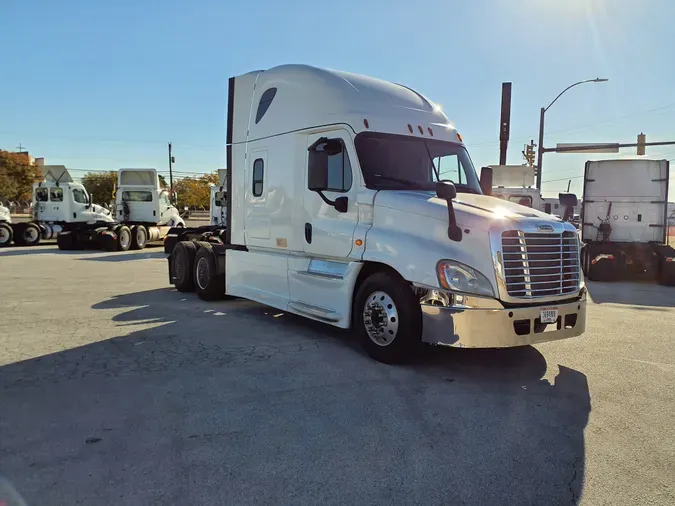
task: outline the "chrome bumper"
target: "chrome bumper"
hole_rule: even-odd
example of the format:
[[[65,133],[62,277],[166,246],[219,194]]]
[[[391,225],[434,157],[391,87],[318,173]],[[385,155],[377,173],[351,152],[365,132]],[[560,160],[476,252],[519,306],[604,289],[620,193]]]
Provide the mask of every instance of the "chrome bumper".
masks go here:
[[[586,317],[586,297],[584,294],[581,299],[573,302],[557,305],[548,304],[540,306],[520,308],[481,309],[446,307],[422,304],[423,324],[422,341],[433,344],[457,347],[480,348],[496,348],[522,346],[579,336],[585,331]],[[540,310],[557,308],[559,312],[558,324],[539,324]]]

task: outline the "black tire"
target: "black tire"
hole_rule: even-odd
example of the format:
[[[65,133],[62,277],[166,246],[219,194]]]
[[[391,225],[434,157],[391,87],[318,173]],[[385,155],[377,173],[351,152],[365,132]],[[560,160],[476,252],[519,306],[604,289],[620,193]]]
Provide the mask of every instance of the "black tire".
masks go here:
[[[23,231],[27,227],[28,223],[19,223],[14,226],[14,241],[15,245],[20,246],[25,246],[24,237]]]
[[[117,251],[117,236],[110,233],[101,232],[95,239],[95,241],[100,249],[111,252]]]
[[[132,236],[131,231],[127,225],[123,225],[117,228],[117,249],[120,251],[127,251],[131,246],[132,240]]]
[[[62,232],[57,235],[56,239],[59,250],[65,251],[69,251],[75,249],[75,236],[70,232]]]
[[[147,244],[148,240],[148,232],[146,227],[142,225],[139,225],[132,227],[131,232],[132,236],[131,249],[136,250],[141,250],[145,248]]]
[[[589,280],[597,282],[607,282],[616,281],[618,277],[617,269],[615,264],[616,260],[599,260],[597,263],[593,264],[589,257],[588,266],[588,271],[587,276]]]
[[[203,300],[210,301],[222,299],[224,297],[225,283],[225,278],[224,274],[217,274],[217,268],[216,259],[211,245],[207,242],[199,242],[195,258],[193,277],[195,290],[198,296]]]
[[[0,248],[9,246],[12,242],[13,238],[13,229],[11,225],[3,222],[4,223],[0,223]]]
[[[193,271],[196,252],[196,245],[191,241],[181,241],[176,244],[170,257],[172,277],[172,281],[177,290],[181,292],[189,292],[195,290],[193,275]]]
[[[419,302],[407,282],[394,273],[378,272],[365,279],[358,290],[352,310],[352,326],[362,346],[368,355],[378,361],[390,364],[406,362],[413,359],[420,348],[422,333],[422,315]],[[369,328],[372,334],[379,330],[380,345],[370,337]],[[370,308],[365,306],[368,301]],[[393,304],[387,304],[388,300]]]
[[[658,283],[664,286],[675,286],[675,263],[662,260],[660,263],[657,279]]]
[[[36,223],[30,222],[23,227],[22,234],[22,241],[25,246],[35,246],[39,244],[42,236],[42,231]]]

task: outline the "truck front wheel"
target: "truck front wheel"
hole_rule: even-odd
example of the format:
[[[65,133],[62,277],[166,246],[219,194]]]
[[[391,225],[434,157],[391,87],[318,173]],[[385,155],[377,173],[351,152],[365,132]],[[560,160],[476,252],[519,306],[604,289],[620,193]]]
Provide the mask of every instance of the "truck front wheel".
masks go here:
[[[196,253],[194,265],[194,276],[193,276],[196,294],[203,300],[210,301],[221,299],[224,296],[225,284],[224,274],[217,274],[217,269],[216,262],[211,245],[208,243],[204,242],[199,244],[200,246]]]
[[[361,344],[367,354],[376,360],[386,363],[401,363],[412,359],[420,347],[422,332],[422,318],[420,304],[410,287],[403,279],[391,274],[380,272],[372,275],[363,282],[358,290],[352,311],[352,325]]]
[[[195,290],[193,275],[193,268],[195,259],[196,249],[195,244],[191,241],[180,241],[175,246],[171,255],[171,272],[173,277],[172,281],[177,290],[181,292],[188,292]]]
[[[7,223],[0,223],[0,247],[6,247],[10,245],[12,241],[13,237],[13,230],[11,226]]]

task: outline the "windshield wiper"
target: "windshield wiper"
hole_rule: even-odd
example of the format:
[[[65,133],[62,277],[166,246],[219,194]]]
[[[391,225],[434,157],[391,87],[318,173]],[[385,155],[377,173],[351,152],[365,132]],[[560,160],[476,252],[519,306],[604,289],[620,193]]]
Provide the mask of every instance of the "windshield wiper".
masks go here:
[[[378,178],[392,181],[401,183],[407,185],[408,187],[421,189],[425,188],[417,182],[411,180],[380,174],[373,174],[373,176]]]

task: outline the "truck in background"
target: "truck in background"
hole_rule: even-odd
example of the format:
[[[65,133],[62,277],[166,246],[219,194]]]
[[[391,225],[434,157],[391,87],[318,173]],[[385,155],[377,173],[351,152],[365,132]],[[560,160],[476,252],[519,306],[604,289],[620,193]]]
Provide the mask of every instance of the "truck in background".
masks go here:
[[[210,189],[210,204],[209,208],[210,212],[210,224],[213,226],[226,225],[226,214],[227,188],[226,184],[227,178],[227,169],[218,169],[219,185],[212,185]]]
[[[115,221],[108,210],[91,202],[91,198],[82,184],[74,182],[65,166],[40,166],[44,180],[33,185],[32,203],[33,215],[32,220],[13,224],[8,212],[0,212],[0,247],[9,245],[12,241],[19,246],[36,246],[43,240],[56,239],[58,244],[62,234],[77,234],[88,242]]]
[[[5,247],[12,243],[13,237],[13,231],[11,215],[9,207],[5,207],[2,201],[0,201],[0,247]]]
[[[655,279],[663,285],[675,285],[675,250],[667,244],[668,223],[667,219],[669,168],[669,162],[665,160],[631,159],[588,161],[585,166],[583,199],[581,221],[581,237],[584,244],[582,255],[583,270],[591,281],[612,281],[637,278]]]
[[[542,211],[544,211],[544,206],[542,197],[540,191],[536,188],[535,181],[535,168],[525,165],[490,165],[493,172],[493,185],[492,192],[493,196],[521,205]],[[550,208],[546,213],[551,214]]]
[[[144,249],[148,243],[161,241],[172,227],[180,227],[185,225],[176,207],[171,204],[169,191],[161,187],[156,169],[119,169],[117,185],[115,192],[114,218],[104,227],[97,227],[95,237],[83,236],[80,230],[68,230],[59,235],[57,241],[60,249],[75,249],[88,242],[96,241],[97,246],[109,251],[125,251],[131,249]]]
[[[484,168],[479,179],[459,133],[438,106],[414,89],[365,76],[301,65],[284,65],[264,71],[255,71],[229,79],[227,126],[227,220],[218,237],[194,237],[180,230],[165,239],[170,281],[180,292],[194,289],[203,300],[235,295],[355,332],[365,351],[373,358],[388,363],[408,360],[421,342],[447,346],[489,348],[519,346],[577,336],[585,331],[586,291],[580,271],[577,230],[571,225],[537,210],[492,197],[492,169]]]

